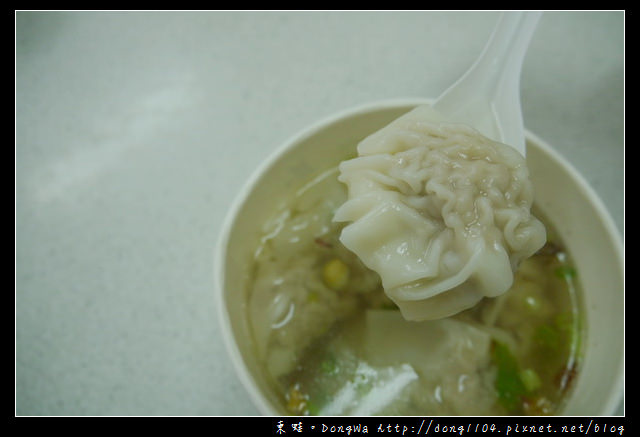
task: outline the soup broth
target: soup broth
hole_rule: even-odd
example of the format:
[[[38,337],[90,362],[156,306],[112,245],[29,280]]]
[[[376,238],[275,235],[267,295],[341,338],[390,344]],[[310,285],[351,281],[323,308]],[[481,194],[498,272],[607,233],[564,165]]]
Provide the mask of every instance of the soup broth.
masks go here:
[[[378,275],[364,266],[360,260],[340,243],[339,236],[344,224],[333,222],[333,213],[346,199],[345,187],[337,180],[338,167],[326,171],[292,194],[288,202],[265,222],[263,236],[255,253],[252,276],[249,287],[247,309],[257,355],[281,402],[283,414],[302,415],[546,415],[557,414],[580,368],[580,346],[583,328],[581,318],[577,277],[569,256],[547,221],[548,240],[544,247],[520,265],[510,291],[496,298],[486,298],[473,308],[444,319],[420,322],[405,321],[397,307],[385,294]]]

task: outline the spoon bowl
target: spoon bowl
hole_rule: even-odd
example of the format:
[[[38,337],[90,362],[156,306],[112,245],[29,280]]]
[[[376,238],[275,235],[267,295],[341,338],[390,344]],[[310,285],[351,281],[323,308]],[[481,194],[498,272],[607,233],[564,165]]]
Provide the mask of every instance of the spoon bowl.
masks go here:
[[[480,56],[463,76],[443,93],[434,104],[434,108],[453,121],[465,123],[473,127],[489,138],[515,147],[524,157],[525,153],[525,134],[520,101],[520,79],[522,63],[532,36],[536,28],[542,12],[505,12],[501,16],[489,40]]]

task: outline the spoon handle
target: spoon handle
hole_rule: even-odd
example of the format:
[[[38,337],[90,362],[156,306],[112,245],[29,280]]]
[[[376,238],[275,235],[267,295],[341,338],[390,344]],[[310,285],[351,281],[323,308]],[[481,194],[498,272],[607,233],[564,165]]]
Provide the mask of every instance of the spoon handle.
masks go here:
[[[438,110],[452,120],[469,124],[488,137],[515,147],[524,155],[525,151],[524,129],[520,101],[520,81],[521,69],[525,54],[542,12],[505,12],[501,16],[491,36],[482,53],[468,71],[439,97],[433,106]]]

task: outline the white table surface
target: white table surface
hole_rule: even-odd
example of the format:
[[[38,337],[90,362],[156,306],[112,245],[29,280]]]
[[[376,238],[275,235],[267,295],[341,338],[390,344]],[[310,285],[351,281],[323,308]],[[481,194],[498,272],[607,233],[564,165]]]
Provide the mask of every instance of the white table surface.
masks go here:
[[[436,96],[467,68],[483,47],[497,19],[498,12],[16,12],[16,281],[16,415],[258,415],[234,372],[223,345],[213,298],[212,254],[226,211],[250,173],[283,141],[315,121],[343,109],[382,99]],[[624,12],[546,12],[541,20],[522,69],[522,101],[526,126],[572,162],[602,198],[622,234],[624,222]]]

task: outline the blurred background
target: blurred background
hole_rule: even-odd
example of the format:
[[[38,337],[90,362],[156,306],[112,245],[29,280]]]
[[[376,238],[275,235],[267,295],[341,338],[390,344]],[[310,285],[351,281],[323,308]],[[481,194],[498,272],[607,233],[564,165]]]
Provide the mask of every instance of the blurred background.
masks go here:
[[[318,120],[342,110],[378,100],[408,97],[436,97],[464,72],[481,51],[499,17],[499,12],[359,11],[277,12],[50,12],[18,11],[15,15],[16,32],[15,221],[15,410],[18,415],[258,415],[236,376],[222,341],[213,294],[213,252],[228,208],[254,169],[289,137]],[[622,235],[624,228],[624,12],[566,12],[546,12],[542,17],[524,63],[521,83],[524,125],[569,159],[599,194]]]

